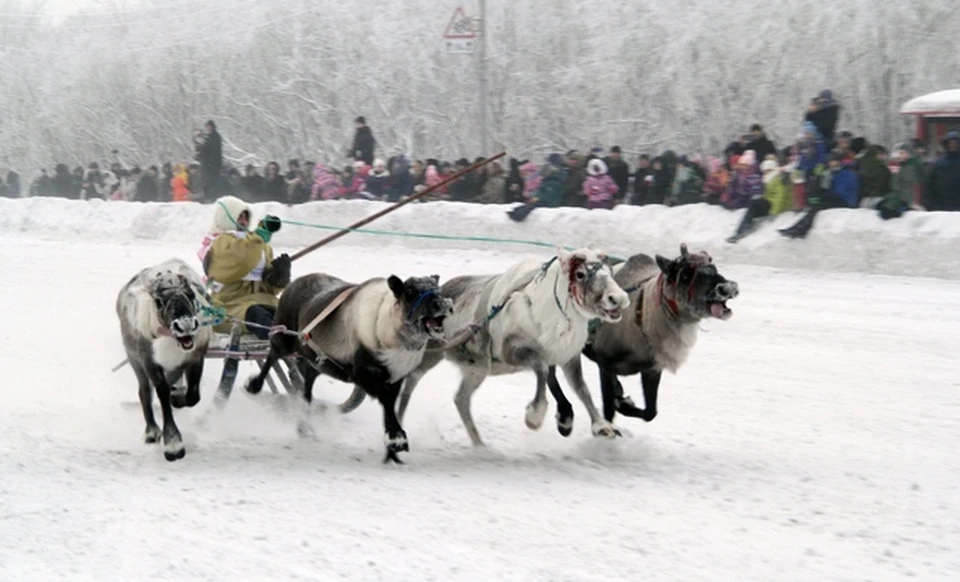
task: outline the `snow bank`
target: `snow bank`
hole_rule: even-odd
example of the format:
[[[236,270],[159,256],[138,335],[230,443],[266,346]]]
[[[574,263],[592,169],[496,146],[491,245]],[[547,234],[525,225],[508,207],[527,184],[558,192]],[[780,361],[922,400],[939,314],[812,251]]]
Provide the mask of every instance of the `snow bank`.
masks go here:
[[[573,209],[539,209],[520,225],[506,218],[507,207],[440,202],[425,204],[411,204],[368,226],[373,229],[453,236],[476,236],[531,240],[575,246],[595,242],[617,257],[639,252],[675,255],[681,242],[709,252],[720,262],[765,266],[960,279],[960,262],[954,258],[960,245],[960,213],[909,213],[901,219],[885,222],[870,210],[833,210],[822,213],[806,240],[788,240],[776,232],[796,220],[793,212],[776,218],[736,245],[725,243],[743,214],[705,205],[679,207],[620,207],[613,211]],[[17,233],[49,240],[108,240],[112,242],[198,244],[210,221],[212,206],[189,203],[156,204],[44,199],[0,199],[0,227],[8,237]],[[387,207],[384,203],[363,201],[318,202],[292,207],[274,203],[254,205],[256,215],[271,213],[290,220],[343,227]],[[396,244],[418,250],[434,248],[484,248],[549,253],[549,249],[521,245],[378,236],[354,232],[334,244],[372,249]],[[328,235],[329,231],[287,224],[275,237],[275,246],[295,250]]]

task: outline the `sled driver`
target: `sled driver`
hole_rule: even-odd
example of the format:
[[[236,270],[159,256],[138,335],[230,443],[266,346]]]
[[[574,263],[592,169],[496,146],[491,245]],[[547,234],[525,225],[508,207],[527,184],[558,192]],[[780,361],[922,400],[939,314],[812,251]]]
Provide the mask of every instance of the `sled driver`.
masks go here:
[[[275,258],[270,243],[272,234],[280,230],[281,222],[277,216],[268,215],[258,222],[255,229],[250,230],[252,214],[248,205],[237,197],[225,196],[214,202],[214,214],[210,231],[204,240],[198,254],[207,278],[207,285],[215,304],[224,308],[230,319],[216,326],[215,331],[229,333],[234,319],[268,327],[272,325],[280,291],[289,284],[291,275],[291,261],[288,255],[282,254]],[[242,330],[264,340],[268,339],[268,329],[244,325]]]

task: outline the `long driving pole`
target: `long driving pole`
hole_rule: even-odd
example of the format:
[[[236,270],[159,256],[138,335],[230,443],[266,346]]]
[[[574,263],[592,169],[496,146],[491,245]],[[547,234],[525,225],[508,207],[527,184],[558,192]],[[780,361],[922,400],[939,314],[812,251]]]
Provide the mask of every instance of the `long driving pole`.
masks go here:
[[[326,245],[341,237],[394,211],[405,205],[417,200],[477,169],[498,159],[505,156],[507,152],[502,152],[491,157],[473,164],[456,173],[451,175],[444,180],[385,209],[359,221],[307,247],[291,256],[291,261],[298,259],[321,247]]]

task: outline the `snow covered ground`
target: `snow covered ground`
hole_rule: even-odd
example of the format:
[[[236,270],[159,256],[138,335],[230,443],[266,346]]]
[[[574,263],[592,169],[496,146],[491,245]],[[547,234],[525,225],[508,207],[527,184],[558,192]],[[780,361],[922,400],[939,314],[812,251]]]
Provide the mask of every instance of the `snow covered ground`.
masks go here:
[[[166,463],[158,447],[141,443],[143,421],[136,402],[136,382],[129,369],[109,372],[123,357],[113,303],[118,289],[141,267],[174,256],[192,260],[210,208],[166,208],[195,230],[186,233],[157,217],[133,228],[123,222],[144,211],[136,205],[44,205],[48,213],[30,218],[49,227],[16,228],[12,222],[30,201],[0,204],[6,227],[0,241],[5,316],[0,331],[0,362],[5,367],[0,418],[0,580],[144,580],[154,578],[190,580],[805,580],[951,580],[960,569],[960,439],[959,282],[945,280],[749,266],[736,259],[750,253],[707,241],[695,245],[722,257],[721,271],[742,286],[730,322],[708,321],[687,367],[662,382],[660,416],[651,424],[622,418],[628,437],[613,442],[593,440],[580,403],[574,435],[563,440],[549,419],[538,433],[523,426],[524,406],[533,394],[532,374],[492,379],[474,397],[474,414],[490,451],[472,450],[451,402],[459,377],[446,363],[426,377],[415,395],[405,424],[412,444],[404,466],[382,466],[380,406],[369,400],[350,416],[316,416],[317,441],[298,440],[291,421],[239,389],[220,416],[210,406],[220,365],[209,363],[200,406],[176,414],[188,449],[183,461]],[[294,264],[296,274],[325,269],[352,280],[391,273],[452,275],[501,270],[520,257],[514,249],[448,250],[415,240],[372,244],[367,236],[353,235]],[[317,236],[288,227],[276,238],[291,251]],[[610,215],[604,238],[642,226],[627,215]],[[322,398],[342,399],[348,388],[323,378],[316,389]],[[445,221],[432,230],[476,233],[478,225]],[[956,271],[952,254],[915,258]],[[676,231],[664,242],[637,248],[674,254]],[[869,268],[897,271],[896,257]],[[905,235],[900,244],[915,249],[925,244]],[[624,385],[641,399],[637,378]],[[419,214],[415,227],[427,231],[428,219]],[[595,369],[587,363],[588,381],[596,387]]]

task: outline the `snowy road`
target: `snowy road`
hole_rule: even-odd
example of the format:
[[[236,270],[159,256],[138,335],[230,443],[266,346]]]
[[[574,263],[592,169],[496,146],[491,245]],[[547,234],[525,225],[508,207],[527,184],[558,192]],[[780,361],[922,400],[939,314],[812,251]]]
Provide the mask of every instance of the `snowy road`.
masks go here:
[[[653,424],[621,420],[631,437],[609,443],[592,440],[584,411],[576,402],[577,424],[572,438],[562,439],[549,420],[539,433],[523,426],[524,405],[533,394],[532,374],[491,380],[474,398],[474,415],[491,451],[472,451],[451,402],[458,376],[446,363],[424,379],[405,422],[412,446],[404,467],[382,465],[380,406],[368,401],[352,416],[315,418],[319,442],[299,442],[290,423],[239,390],[221,417],[210,414],[219,364],[207,367],[202,404],[177,416],[188,449],[185,460],[167,464],[156,446],[143,445],[141,412],[120,403],[136,401],[136,381],[128,368],[112,375],[109,369],[123,358],[113,304],[117,291],[139,268],[172,256],[194,258],[194,247],[42,242],[3,236],[0,246],[5,310],[0,336],[3,405],[0,410],[0,579],[197,580],[755,580],[947,580],[960,571],[960,366],[960,283],[925,279],[845,275],[720,265],[742,287],[730,322],[708,322],[687,368],[663,380],[660,414]],[[295,274],[325,268],[352,280],[375,275],[486,272],[505,268],[517,255],[336,247],[296,263]],[[321,379],[320,397],[343,397],[346,388]],[[625,383],[635,398],[641,398],[637,379]],[[587,364],[588,381],[596,386],[595,368]]]

